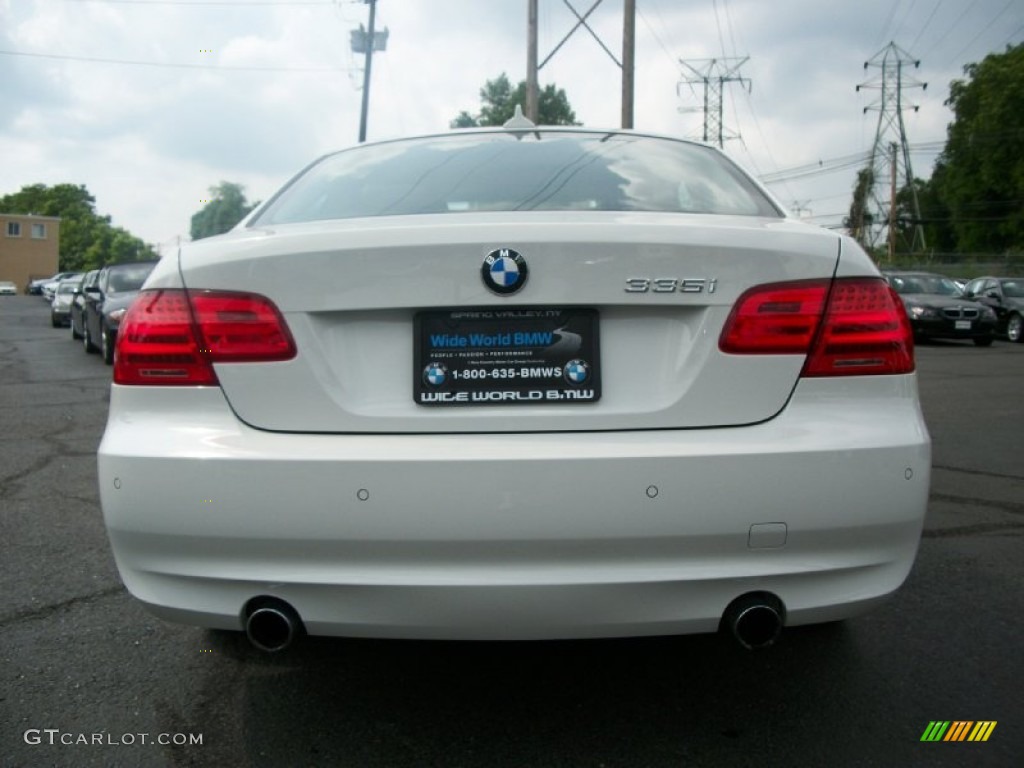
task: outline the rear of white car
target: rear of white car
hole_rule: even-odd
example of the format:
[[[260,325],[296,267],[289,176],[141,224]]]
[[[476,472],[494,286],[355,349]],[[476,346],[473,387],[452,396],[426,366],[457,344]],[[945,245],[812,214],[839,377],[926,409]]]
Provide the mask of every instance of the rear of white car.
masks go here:
[[[113,550],[127,589],[162,617],[206,626],[248,630],[262,647],[279,648],[301,627],[312,634],[409,638],[520,639],[623,636],[714,631],[723,621],[740,626],[749,645],[770,641],[777,627],[845,618],[872,606],[903,584],[916,553],[929,487],[929,442],[918,404],[906,313],[863,252],[850,239],[788,219],[726,160],[706,147],[630,134],[545,131],[528,136],[481,132],[362,148],[306,173],[231,234],[192,244],[160,263],[121,325],[108,425],[99,454],[101,497]],[[664,170],[677,150],[700,175]],[[318,211],[341,187],[345,197],[335,215]],[[499,202],[467,187],[499,187]],[[513,194],[519,173],[529,194]]]

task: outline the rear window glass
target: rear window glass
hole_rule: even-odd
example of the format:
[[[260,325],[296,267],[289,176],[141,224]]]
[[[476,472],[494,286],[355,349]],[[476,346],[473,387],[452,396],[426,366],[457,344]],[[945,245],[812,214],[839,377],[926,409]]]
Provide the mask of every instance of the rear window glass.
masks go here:
[[[1010,298],[1024,298],[1024,282],[1020,281],[1011,281],[1007,280],[1002,282],[1002,287],[1004,296]]]
[[[911,275],[907,276],[891,276],[889,281],[898,294],[924,294],[948,296],[955,297],[961,295],[962,291],[958,285],[949,278],[931,275]]]
[[[615,134],[534,131],[525,134],[499,133],[468,133],[356,147],[324,158],[291,182],[251,223],[265,225],[317,220],[398,215],[492,211],[635,211],[720,214],[780,217],[780,212],[737,167],[717,151],[701,145],[651,137]]]
[[[109,293],[118,293],[139,290],[155,266],[155,262],[146,264],[132,265],[123,265],[110,270],[107,289]]]

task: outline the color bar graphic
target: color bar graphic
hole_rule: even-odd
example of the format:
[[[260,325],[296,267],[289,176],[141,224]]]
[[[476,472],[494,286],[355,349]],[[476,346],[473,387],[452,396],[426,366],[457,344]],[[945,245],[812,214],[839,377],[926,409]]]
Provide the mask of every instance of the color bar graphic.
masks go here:
[[[987,741],[998,721],[979,721],[968,738],[968,741]]]
[[[919,741],[936,742],[940,741],[951,742],[960,742],[967,741],[980,742],[988,741],[998,721],[930,721]]]
[[[930,721],[924,733],[921,737],[920,741],[940,741],[950,725],[949,721]]]

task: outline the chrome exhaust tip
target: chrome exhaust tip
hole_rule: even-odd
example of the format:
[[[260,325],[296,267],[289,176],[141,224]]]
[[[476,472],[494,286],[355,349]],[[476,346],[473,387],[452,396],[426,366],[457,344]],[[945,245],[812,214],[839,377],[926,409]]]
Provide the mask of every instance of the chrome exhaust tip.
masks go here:
[[[765,648],[773,644],[779,636],[784,624],[785,609],[781,601],[776,596],[766,592],[751,592],[736,598],[725,610],[721,624],[728,629],[742,647],[748,650]]]
[[[270,653],[281,651],[289,647],[296,638],[303,630],[302,622],[297,613],[292,607],[283,601],[274,599],[252,600],[253,607],[248,613],[245,623],[246,636],[253,645],[260,650]]]

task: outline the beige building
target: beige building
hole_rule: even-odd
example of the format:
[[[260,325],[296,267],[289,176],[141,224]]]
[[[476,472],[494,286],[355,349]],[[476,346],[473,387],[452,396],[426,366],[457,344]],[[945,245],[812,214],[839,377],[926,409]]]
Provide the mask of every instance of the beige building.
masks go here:
[[[59,271],[59,240],[60,218],[44,216],[0,213],[0,280],[12,280],[21,292],[25,292],[29,280],[54,275]]]

